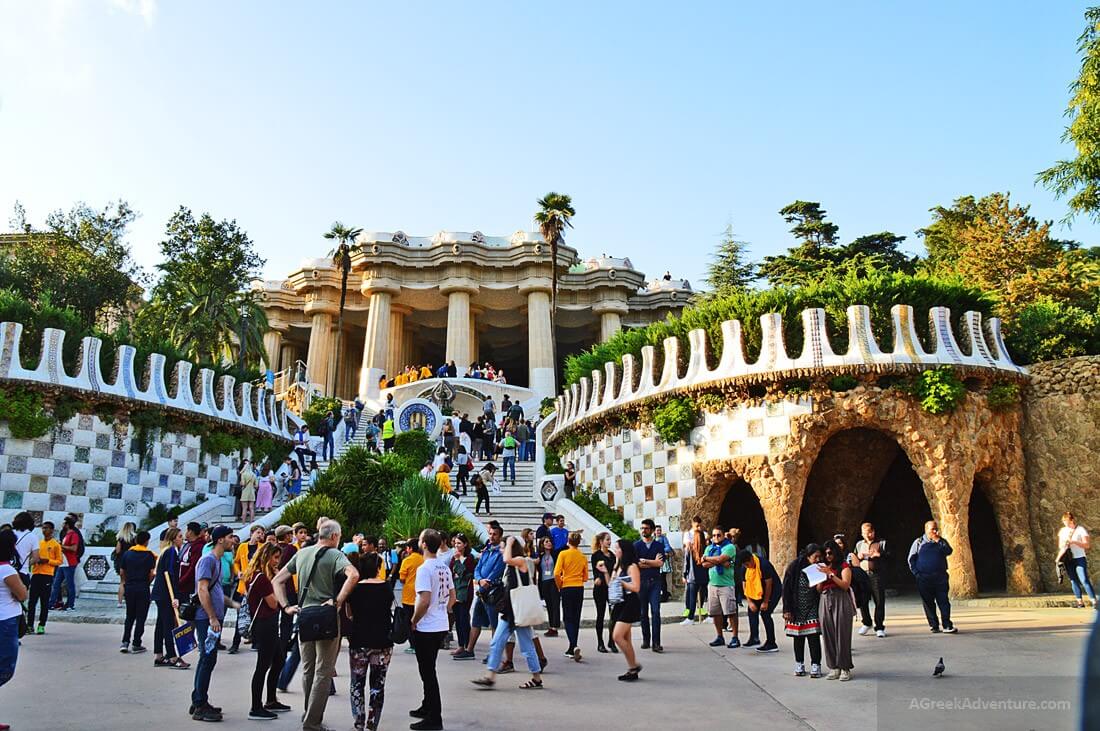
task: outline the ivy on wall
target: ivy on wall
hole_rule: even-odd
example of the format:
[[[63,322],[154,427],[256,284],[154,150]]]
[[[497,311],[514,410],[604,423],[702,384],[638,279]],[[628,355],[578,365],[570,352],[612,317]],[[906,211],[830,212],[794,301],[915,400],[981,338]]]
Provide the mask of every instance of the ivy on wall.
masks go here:
[[[686,438],[695,424],[699,411],[694,401],[690,398],[672,398],[653,409],[653,420],[654,428],[664,441],[669,444],[674,444]]]
[[[905,386],[905,390],[920,403],[922,409],[933,414],[941,414],[951,412],[966,399],[966,387],[952,366],[941,366],[934,369],[923,371],[911,379]]]

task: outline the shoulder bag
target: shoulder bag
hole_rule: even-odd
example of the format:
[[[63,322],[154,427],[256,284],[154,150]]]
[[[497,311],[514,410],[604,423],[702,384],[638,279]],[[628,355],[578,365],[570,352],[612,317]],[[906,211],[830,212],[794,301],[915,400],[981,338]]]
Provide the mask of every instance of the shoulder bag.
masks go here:
[[[510,598],[515,621],[514,627],[534,627],[546,621],[537,586],[531,577],[529,562],[527,572],[521,572],[515,567],[511,568],[516,574],[517,586],[509,591]],[[523,576],[527,576],[527,584],[522,584]]]
[[[339,621],[335,603],[310,606],[300,609],[298,623],[299,640],[304,642],[328,640],[334,639],[339,636]],[[329,547],[325,546],[320,549],[315,557],[309,573],[301,587],[299,595],[304,602],[308,589],[318,564]]]

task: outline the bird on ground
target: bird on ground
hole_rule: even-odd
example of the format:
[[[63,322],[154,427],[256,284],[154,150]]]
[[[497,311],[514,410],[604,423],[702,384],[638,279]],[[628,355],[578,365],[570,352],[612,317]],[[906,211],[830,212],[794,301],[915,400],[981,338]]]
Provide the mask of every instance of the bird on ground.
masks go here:
[[[935,666],[933,672],[933,677],[942,677],[945,671],[945,667],[944,662],[942,656]]]

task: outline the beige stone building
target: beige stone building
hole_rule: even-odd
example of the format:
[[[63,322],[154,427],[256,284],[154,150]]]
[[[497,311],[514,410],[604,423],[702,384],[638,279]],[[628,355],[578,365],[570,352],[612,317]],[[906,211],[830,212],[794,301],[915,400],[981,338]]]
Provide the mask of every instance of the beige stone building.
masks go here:
[[[555,394],[556,367],[566,356],[607,339],[623,327],[642,326],[680,312],[692,295],[690,284],[666,274],[650,282],[627,259],[602,255],[582,261],[576,250],[563,245],[558,253],[559,281],[556,326],[551,326],[551,264],[549,247],[540,234],[520,231],[509,237],[445,231],[430,237],[411,237],[399,232],[365,232],[357,238],[348,284],[342,337],[336,337],[342,277],[329,258],[309,258],[285,279],[260,283],[271,328],[265,340],[273,370],[288,368],[298,360],[307,362],[309,380],[329,395],[374,397],[383,374],[391,377],[411,364],[436,366],[453,360],[461,375],[472,362],[489,362],[504,370],[509,383],[530,388],[541,397]]]

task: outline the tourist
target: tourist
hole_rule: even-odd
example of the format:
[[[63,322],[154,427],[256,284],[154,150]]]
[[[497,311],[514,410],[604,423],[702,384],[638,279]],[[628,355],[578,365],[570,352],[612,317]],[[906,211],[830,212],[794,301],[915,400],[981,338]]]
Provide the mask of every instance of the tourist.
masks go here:
[[[524,419],[524,411],[517,398],[507,409],[507,415],[516,426],[522,423]]]
[[[1084,607],[1083,593],[1087,594],[1095,609],[1100,609],[1095,591],[1089,577],[1086,552],[1090,548],[1091,540],[1087,529],[1077,523],[1075,515],[1070,512],[1065,512],[1062,517],[1063,526],[1058,532],[1058,557],[1064,555],[1068,549],[1069,553],[1068,560],[1063,562],[1067,570],[1078,609]]]
[[[632,682],[637,680],[642,667],[637,661],[632,642],[631,631],[633,623],[642,621],[640,592],[642,588],[642,579],[635,550],[636,544],[626,539],[620,539],[611,546],[616,559],[613,568],[609,570],[606,564],[601,565],[601,570],[608,587],[609,602],[611,606],[612,637],[627,664],[627,672],[617,677],[620,681]]]
[[[250,461],[246,459],[241,461],[241,469],[239,478],[240,488],[239,498],[241,505],[241,522],[248,523],[255,520],[255,503],[257,495],[257,478],[251,467]]]
[[[523,461],[535,462],[536,446],[536,434],[535,427],[529,419],[524,423],[527,433],[527,439],[523,442],[524,452]]]
[[[660,598],[661,602],[667,602],[671,597],[668,588],[668,577],[672,569],[672,564],[671,557],[673,554],[673,549],[667,537],[663,532],[663,526],[655,525],[655,541],[659,542],[663,545],[664,555],[669,559],[665,561],[660,570],[661,592]]]
[[[231,529],[221,524],[211,531],[211,552],[198,559],[193,573],[200,605],[194,623],[196,644],[199,655],[195,670],[191,703],[189,713],[195,721],[216,722],[222,720],[221,708],[209,704],[209,691],[213,671],[216,666],[223,620],[227,603],[222,586],[223,563],[222,557],[226,550],[227,540],[232,533]]]
[[[321,457],[324,462],[333,459],[334,455],[334,433],[338,419],[335,413],[330,411],[324,415],[319,424],[318,429],[318,433],[322,439],[322,448]]]
[[[563,494],[568,499],[572,499],[576,488],[576,469],[573,461],[568,461],[563,472]]]
[[[76,517],[70,514],[64,518],[61,539],[60,541],[64,560],[55,573],[52,588],[50,602],[51,608],[61,610],[61,592],[63,583],[67,594],[63,611],[70,611],[74,609],[76,596],[75,575],[76,569],[83,551],[84,544],[82,536],[76,525],[77,521]]]
[[[514,537],[508,537],[505,549],[505,565],[504,582],[505,592],[501,608],[501,615],[493,636],[487,663],[488,674],[471,682],[484,688],[492,688],[495,684],[496,675],[512,662],[502,663],[503,654],[510,636],[514,633],[531,674],[531,679],[520,685],[520,689],[542,689],[543,685],[541,676],[542,666],[539,659],[539,654],[534,645],[533,628],[529,626],[517,626],[510,592],[520,586],[529,586],[533,579],[530,559],[524,556],[522,547]]]
[[[541,523],[537,528],[534,536],[536,548],[536,553],[541,554],[543,542],[542,541],[543,538],[551,537],[551,530],[555,523],[555,514],[546,511],[542,516]],[[552,537],[551,539],[551,547],[552,545]]]
[[[27,589],[14,565],[18,559],[16,548],[17,537],[12,529],[0,530],[0,686],[4,685],[14,677],[19,650],[19,626],[23,610],[21,604],[28,596]],[[44,694],[40,699],[48,702],[48,689],[44,685],[41,689]],[[8,728],[5,724],[0,724],[0,728]]]
[[[476,562],[470,554],[470,540],[461,532],[453,537],[453,554],[450,560],[450,566],[452,574],[452,582],[455,588],[456,600],[451,612],[458,645],[452,656],[466,648],[469,642],[470,628],[470,615],[474,592],[473,585]]]
[[[662,653],[661,636],[660,598],[661,586],[660,570],[664,563],[665,557],[663,545],[655,539],[655,522],[647,517],[641,523],[641,539],[635,542],[634,548],[640,570],[641,584],[639,595],[643,639],[641,649],[651,649],[656,653]]]
[[[155,575],[157,557],[147,548],[150,537],[148,531],[140,531],[135,535],[133,544],[119,559],[119,576],[124,592],[126,611],[124,627],[120,652],[137,654],[146,652],[142,639],[150,603],[150,584]]]
[[[693,516],[691,525],[682,535],[684,562],[683,576],[685,583],[685,608],[683,614],[684,618],[680,625],[690,625],[694,623],[697,616],[701,617],[705,611],[704,607],[707,603],[708,569],[702,565],[701,557],[707,543],[700,516]]]
[[[154,631],[154,667],[173,667],[185,670],[191,666],[177,655],[173,634],[177,622],[177,616],[175,610],[179,603],[178,590],[179,553],[183,543],[184,535],[177,526],[165,531],[164,540],[168,543],[162,550],[158,559],[150,597],[157,607],[157,615]],[[174,594],[177,598],[173,601]]]
[[[445,495],[450,495],[452,491],[452,486],[450,478],[450,466],[444,462],[439,468],[435,476],[435,481],[441,492]]]
[[[456,459],[457,471],[457,484],[456,489],[461,490],[461,494],[465,497],[468,493],[468,480],[470,473],[474,467],[474,463],[467,446],[459,446]]]
[[[258,549],[265,539],[265,528],[261,525],[256,524],[250,528],[248,541],[241,544],[232,552],[233,560],[230,571],[230,576],[238,577],[236,586],[231,589],[231,594],[234,600],[243,603],[240,613],[242,621],[238,621],[233,641],[228,650],[228,654],[236,654],[239,650],[241,642],[248,634],[247,627],[243,622],[252,606],[247,601],[247,584],[244,578]]]
[[[11,526],[16,540],[16,558],[13,564],[25,586],[29,588],[32,581],[32,570],[38,563],[38,557],[35,552],[39,542],[35,541],[34,530],[34,518],[29,512],[23,511],[13,517]]]
[[[561,610],[560,593],[555,574],[556,557],[551,537],[545,534],[537,546],[538,552],[537,565],[541,595],[548,613],[548,628],[543,635],[547,637],[557,637],[561,622],[560,608]]]
[[[737,555],[737,561],[747,608],[750,638],[745,647],[756,647],[756,652],[764,654],[778,652],[775,635],[772,613],[782,597],[781,581],[776,570],[769,561],[746,548],[739,551]],[[759,625],[762,620],[766,637],[763,644],[759,644]]]
[[[495,420],[495,404],[491,396],[487,396],[483,402],[482,406],[484,419],[488,423],[493,423]]]
[[[782,583],[783,613],[786,634],[792,638],[795,660],[795,676],[802,677],[806,676],[805,663],[805,646],[809,644],[811,663],[810,678],[821,678],[821,653],[819,613],[820,599],[816,588],[810,585],[805,569],[812,564],[818,564],[821,559],[821,551],[817,544],[810,543],[786,569]]]
[[[512,486],[516,481],[516,476],[515,471],[518,443],[513,433],[509,430],[502,441],[503,472],[502,479],[509,480],[509,472]]]
[[[340,549],[341,527],[337,521],[327,520],[319,526],[317,541],[314,545],[297,552],[272,581],[277,600],[287,614],[298,614],[301,609],[330,604],[335,606],[338,613],[359,579],[359,574]],[[305,641],[299,638],[303,686],[303,731],[321,731],[323,718],[333,680],[341,640],[338,631],[334,638]],[[288,605],[286,587],[294,575],[299,577],[299,600],[297,605]],[[336,586],[341,572],[345,575],[342,586]]]
[[[399,566],[399,579],[402,585],[401,603],[402,607],[402,621],[406,623],[407,628],[411,633],[411,620],[415,610],[416,598],[416,588],[415,583],[417,571],[424,562],[424,558],[418,547],[415,539],[410,539],[407,553]],[[408,654],[415,654],[415,648],[410,639],[409,645],[404,651]]]
[[[420,477],[428,480],[433,479],[435,468],[432,461],[426,461],[419,472]]]
[[[360,411],[355,407],[349,407],[344,413],[343,417],[344,429],[344,442],[349,442],[353,440],[357,431],[358,418]]]
[[[554,517],[555,525],[549,529],[550,536],[552,540],[554,555],[556,560],[557,555],[567,547],[570,532],[566,526],[566,521],[564,515],[559,514]]]
[[[533,558],[537,555],[538,551],[534,539],[534,530],[530,528],[524,528],[521,532],[520,537],[520,541],[523,547],[525,556]]]
[[[195,571],[205,545],[202,526],[197,522],[192,521],[186,525],[184,545],[180,549],[177,597],[178,601],[185,601],[193,595],[196,590]]]
[[[379,578],[380,569],[384,570],[381,558],[377,553],[366,553],[351,559],[361,576],[344,606],[350,629],[348,636],[350,679],[350,701],[354,727],[358,731],[378,729],[384,702],[385,681],[392,654],[392,593],[384,578]]]
[[[584,585],[588,580],[588,564],[579,548],[581,541],[581,531],[575,531],[569,534],[567,548],[558,554],[554,570],[554,575],[561,597],[562,617],[569,643],[565,656],[580,662],[582,658],[579,646],[579,634],[584,594]]]
[[[425,729],[443,729],[442,710],[436,667],[438,653],[449,628],[449,612],[456,599],[450,567],[447,563],[437,560],[436,553],[442,544],[440,535],[436,530],[428,529],[421,532],[418,543],[424,555],[415,576],[416,605],[411,622],[410,643],[414,646],[419,673],[423,687],[423,697],[419,708],[410,711],[410,715],[421,720],[409,726],[415,731]]]
[[[470,431],[471,441],[471,447],[470,452],[471,460],[476,457],[480,459],[484,457],[483,447],[484,433],[484,426],[483,421],[484,417],[479,416],[473,424]]]
[[[817,567],[829,577],[815,587],[820,594],[819,613],[826,664],[831,670],[826,679],[850,680],[853,666],[851,648],[852,633],[855,610],[850,592],[851,580],[851,571],[844,557],[844,553],[836,541],[826,541],[822,551],[823,562]]]
[[[483,459],[493,459],[496,453],[497,427],[491,414],[485,420],[484,426],[483,449]]]
[[[939,633],[941,629],[941,620],[937,618],[936,609],[938,605],[942,621],[942,631],[951,634],[957,631],[950,617],[951,609],[948,595],[949,581],[947,558],[954,551],[947,540],[940,535],[937,522],[931,519],[925,523],[925,532],[913,542],[908,555],[908,564],[916,579],[918,591],[921,597],[926,618],[933,633]]]
[[[595,626],[598,644],[597,649],[599,653],[618,652],[611,633],[613,622],[607,621],[608,637],[606,645],[604,638],[605,617],[608,607],[608,588],[607,581],[601,566],[610,567],[614,565],[614,556],[611,552],[611,538],[610,533],[603,531],[596,534],[593,540],[590,560],[593,582],[592,595],[596,611]]]
[[[471,630],[469,643],[465,650],[457,653],[453,656],[453,660],[474,660],[476,644],[483,629],[488,628],[496,629],[498,621],[496,608],[486,603],[483,593],[490,585],[501,580],[505,567],[501,546],[504,531],[495,519],[488,524],[489,540],[482,551],[474,571],[474,580],[477,586],[477,592],[471,613]]]
[[[453,423],[450,418],[444,416],[440,436],[442,443],[439,453],[448,457],[454,453],[456,442],[456,435]]]
[[[860,604],[862,626],[859,631],[859,635],[866,635],[873,628],[877,637],[886,638],[884,621],[885,617],[885,581],[884,570],[889,554],[886,541],[877,539],[874,526],[868,521],[861,525],[862,540],[856,543],[854,555],[859,563],[859,568],[866,573],[869,584],[869,590]],[[870,611],[870,602],[873,598],[875,605],[873,623]]]
[[[167,548],[170,542],[166,538],[168,531],[173,528],[183,530],[179,528],[177,516],[171,516],[166,523],[166,528],[162,530],[159,536],[159,541],[158,554]]]
[[[289,685],[300,661],[300,652],[296,638],[296,630],[293,616],[283,611],[279,611],[279,635],[283,669],[278,679],[277,688],[280,692],[288,692]],[[280,570],[286,566],[299,549],[299,539],[303,546],[308,544],[309,532],[303,523],[297,523],[293,526],[279,526],[276,530],[276,534],[281,543]],[[297,591],[293,581],[285,587],[288,604],[293,605],[298,603]]]
[[[293,441],[293,449],[298,458],[300,468],[304,471],[306,469],[305,458],[307,456],[314,460],[316,456],[316,452],[310,448],[310,435],[308,426],[304,423],[296,430]]]
[[[265,464],[261,469],[260,476],[258,479],[257,488],[255,509],[263,513],[270,511],[273,506],[274,490],[273,475],[270,466]]]
[[[120,573],[120,562],[121,558],[130,548],[134,543],[134,538],[137,532],[137,527],[136,523],[127,521],[119,530],[116,535],[116,543],[112,553],[112,563],[116,574]],[[116,605],[120,608],[124,607],[124,586],[120,580]]]
[[[481,507],[484,502],[486,514],[492,516],[490,500],[490,488],[495,478],[496,466],[489,461],[482,469],[472,480],[474,482],[476,498],[475,509],[475,514],[480,515]]]
[[[382,425],[381,434],[385,454],[392,451],[395,443],[395,427],[392,412],[387,412],[386,417]]]
[[[527,456],[527,443],[531,436],[529,428],[525,422],[520,421],[516,424],[514,432],[516,441],[518,446],[518,457],[520,461],[528,461]]]
[[[246,587],[245,600],[252,614],[249,630],[253,648],[256,652],[256,664],[251,681],[251,706],[248,716],[249,720],[274,720],[277,713],[289,711],[290,707],[279,702],[276,696],[277,681],[281,673],[284,659],[279,638],[280,613],[278,601],[271,581],[278,571],[282,553],[280,546],[265,542],[254,554],[241,578]],[[266,687],[266,703],[263,697]]]
[[[63,563],[61,544],[54,538],[54,524],[48,520],[41,525],[42,538],[38,543],[37,549],[30,552],[26,560],[32,562],[29,590],[28,615],[28,631],[33,630],[38,635],[45,634],[45,627],[48,619],[49,601],[55,572]],[[37,627],[35,623],[36,608],[40,608]],[[17,552],[20,538],[16,537],[16,546]]]
[[[735,561],[737,554],[736,546],[732,544],[721,526],[715,526],[711,535],[711,542],[707,547],[701,560],[701,567],[708,569],[708,610],[714,624],[717,635],[709,646],[720,647],[727,644],[724,639],[724,630],[731,621],[734,635],[726,647],[733,649],[741,646],[737,633],[737,619],[736,578]]]

